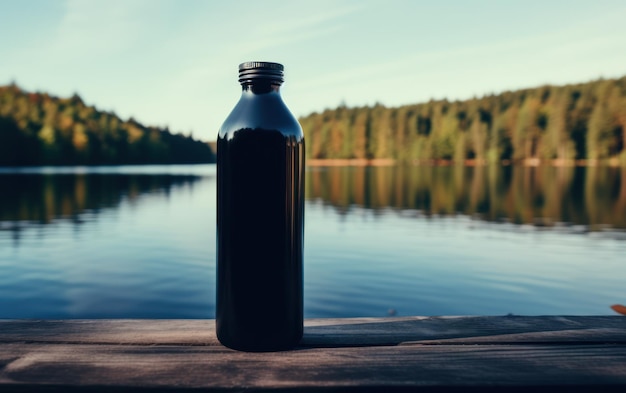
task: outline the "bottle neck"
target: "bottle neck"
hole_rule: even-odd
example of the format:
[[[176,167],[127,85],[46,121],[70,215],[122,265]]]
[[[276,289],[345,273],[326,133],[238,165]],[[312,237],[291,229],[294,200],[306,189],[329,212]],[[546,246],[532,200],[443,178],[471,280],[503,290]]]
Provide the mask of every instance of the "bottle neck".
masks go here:
[[[242,93],[247,94],[260,94],[275,93],[280,94],[280,88],[281,84],[279,81],[271,80],[255,80],[253,81],[248,81],[241,83],[242,87]]]

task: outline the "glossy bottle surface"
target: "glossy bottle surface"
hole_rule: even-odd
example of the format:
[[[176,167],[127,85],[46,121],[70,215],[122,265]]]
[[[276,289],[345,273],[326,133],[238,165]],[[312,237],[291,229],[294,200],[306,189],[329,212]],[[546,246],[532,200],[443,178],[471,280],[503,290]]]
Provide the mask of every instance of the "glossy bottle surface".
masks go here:
[[[243,84],[242,97],[220,130],[218,137],[217,212],[217,296],[216,313],[217,335],[221,343],[234,349],[254,351],[264,351],[285,349],[296,345],[302,337],[303,314],[302,289],[303,284],[304,142],[301,127],[282,101],[278,82],[267,79],[259,79]]]

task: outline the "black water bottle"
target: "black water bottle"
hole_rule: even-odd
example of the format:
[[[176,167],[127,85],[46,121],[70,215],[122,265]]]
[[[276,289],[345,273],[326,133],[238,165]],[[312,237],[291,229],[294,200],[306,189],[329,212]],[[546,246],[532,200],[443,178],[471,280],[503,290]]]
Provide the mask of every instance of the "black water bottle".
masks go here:
[[[266,62],[248,62],[239,65],[239,81],[242,86],[241,98],[219,131],[217,146],[217,287],[216,324],[218,340],[224,345],[234,349],[250,351],[268,351],[286,349],[294,346],[301,340],[303,328],[304,152],[304,141],[302,129],[281,98],[280,87],[283,82],[283,68],[281,64]]]

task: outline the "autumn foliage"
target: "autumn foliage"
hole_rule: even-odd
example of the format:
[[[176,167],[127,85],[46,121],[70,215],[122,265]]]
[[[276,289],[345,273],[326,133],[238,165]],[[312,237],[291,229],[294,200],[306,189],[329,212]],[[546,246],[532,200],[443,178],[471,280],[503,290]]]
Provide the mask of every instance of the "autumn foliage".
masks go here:
[[[95,107],[86,105],[78,95],[67,98],[59,98],[43,93],[26,92],[14,84],[7,86],[0,86],[0,165],[10,166],[29,165],[99,165],[144,164],[200,163],[215,162],[214,154],[208,144],[180,134],[173,134],[167,129],[145,126],[133,119],[123,120],[113,113],[99,111]]]
[[[307,143],[307,157],[314,159],[378,159],[391,158],[401,162],[415,162],[435,160],[462,162],[473,160],[477,162],[542,162],[549,161],[566,162],[583,161],[587,163],[608,162],[626,164],[626,76],[619,79],[602,80],[563,86],[545,86],[508,92],[460,101],[442,100],[391,108],[380,105],[351,108],[344,106],[311,114],[300,119]]]

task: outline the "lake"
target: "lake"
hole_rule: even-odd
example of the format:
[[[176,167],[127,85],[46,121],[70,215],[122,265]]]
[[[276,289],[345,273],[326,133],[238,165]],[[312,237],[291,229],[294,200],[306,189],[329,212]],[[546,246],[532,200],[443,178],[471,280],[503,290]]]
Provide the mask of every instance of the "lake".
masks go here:
[[[595,167],[313,167],[307,169],[306,188],[304,317],[333,317],[431,315],[476,315],[613,314],[609,305],[626,302],[626,169]],[[0,318],[214,318],[215,297],[215,165],[190,166],[148,166],[40,168],[0,168]]]

